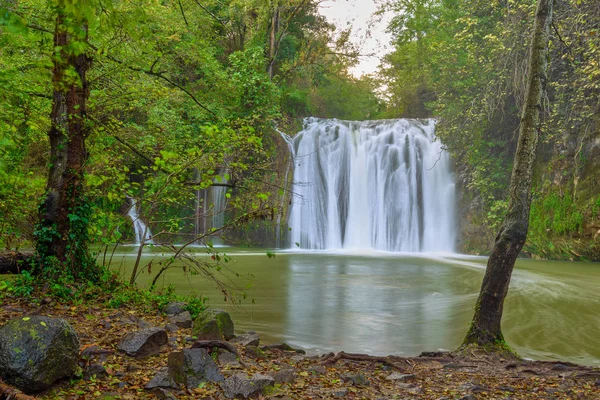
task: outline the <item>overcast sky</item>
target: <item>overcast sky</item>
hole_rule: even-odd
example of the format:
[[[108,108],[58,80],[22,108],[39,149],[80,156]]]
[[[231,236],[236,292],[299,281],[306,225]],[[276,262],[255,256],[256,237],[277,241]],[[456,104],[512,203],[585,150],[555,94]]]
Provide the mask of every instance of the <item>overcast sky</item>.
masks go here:
[[[375,54],[372,56],[364,56],[360,58],[360,63],[349,71],[356,76],[375,72],[383,55],[391,50],[390,43],[390,36],[384,31],[389,21],[389,15],[387,15],[380,21],[375,21],[372,16],[377,10],[377,3],[373,0],[328,0],[321,2],[320,7],[321,13],[327,18],[329,22],[333,23],[341,29],[345,29],[349,23],[352,27],[352,38],[353,42],[359,45],[361,54]]]

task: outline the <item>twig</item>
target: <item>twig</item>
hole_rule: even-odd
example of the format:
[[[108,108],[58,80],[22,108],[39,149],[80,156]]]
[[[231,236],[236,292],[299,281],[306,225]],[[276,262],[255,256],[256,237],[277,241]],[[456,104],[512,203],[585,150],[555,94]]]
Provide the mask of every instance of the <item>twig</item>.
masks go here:
[[[19,390],[13,387],[6,384],[0,380],[0,398],[10,400],[35,400],[35,398],[27,395],[23,393]]]

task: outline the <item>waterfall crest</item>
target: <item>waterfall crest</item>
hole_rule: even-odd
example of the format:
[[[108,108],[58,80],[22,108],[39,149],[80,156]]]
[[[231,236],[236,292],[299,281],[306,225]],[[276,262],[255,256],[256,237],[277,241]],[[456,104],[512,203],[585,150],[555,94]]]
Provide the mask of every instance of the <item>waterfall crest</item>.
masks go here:
[[[303,130],[293,138],[294,170],[294,184],[289,222],[292,246],[307,249],[372,249],[407,252],[434,251],[453,251],[456,239],[455,222],[455,183],[448,155],[434,136],[435,120],[404,119],[356,122],[331,119],[307,118]]]

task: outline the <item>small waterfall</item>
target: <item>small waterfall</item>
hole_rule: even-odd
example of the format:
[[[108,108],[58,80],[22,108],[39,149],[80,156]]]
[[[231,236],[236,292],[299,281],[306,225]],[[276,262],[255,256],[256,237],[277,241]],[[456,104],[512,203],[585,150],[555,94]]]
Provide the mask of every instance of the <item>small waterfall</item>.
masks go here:
[[[292,247],[311,249],[372,249],[408,252],[431,251],[453,251],[456,239],[455,220],[455,184],[448,155],[434,136],[435,121],[407,119],[355,122],[325,119],[307,118],[303,129],[293,140],[295,168],[292,207],[289,220]]]
[[[290,152],[290,158],[286,170],[284,177],[284,185],[276,221],[276,230],[275,234],[276,238],[276,248],[281,248],[280,242],[281,240],[281,221],[284,210],[284,203],[288,196],[288,179],[289,173],[293,165],[295,156],[294,149],[293,138],[292,138],[284,132],[280,130],[276,127],[274,128],[280,135],[287,145]]]
[[[221,174],[218,178],[214,180],[214,185],[206,189],[196,191],[196,208],[195,235],[198,236],[205,233],[209,233],[214,229],[218,229],[224,226],[225,220],[225,213],[227,205],[227,192],[228,188],[225,174]],[[224,245],[221,238],[215,236],[211,238],[213,245]],[[204,240],[205,244],[208,241]]]
[[[129,196],[130,206],[127,214],[132,221],[135,233],[136,245],[147,244],[154,244],[152,238],[152,234],[149,227],[140,219],[139,214],[139,208],[135,199],[130,197]]]

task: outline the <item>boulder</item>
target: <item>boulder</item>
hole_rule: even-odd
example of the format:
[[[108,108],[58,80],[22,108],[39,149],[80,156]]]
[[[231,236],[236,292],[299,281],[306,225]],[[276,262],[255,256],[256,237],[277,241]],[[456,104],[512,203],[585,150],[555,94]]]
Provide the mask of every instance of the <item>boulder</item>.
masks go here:
[[[183,312],[169,318],[168,320],[169,324],[173,324],[180,328],[191,328],[193,323],[190,313],[187,311]]]
[[[229,340],[234,338],[234,325],[228,313],[219,309],[207,309],[196,318],[193,323],[193,335],[197,337],[200,340]]]
[[[145,386],[145,390],[152,390],[158,388],[168,388],[179,389],[179,385],[170,377],[168,370],[169,369],[165,367],[160,369],[153,378],[153,379],[148,382]]]
[[[164,328],[147,328],[132,332],[126,335],[117,346],[118,350],[136,358],[148,357],[159,353],[162,346],[168,344],[168,336]]]
[[[243,334],[239,335],[231,340],[230,342],[236,344],[238,344],[244,347],[249,346],[259,346],[260,342],[260,338],[258,334],[255,332],[250,332]]]
[[[79,341],[73,328],[63,319],[40,316],[33,316],[29,317],[21,317],[10,320],[0,329],[0,375],[6,382],[15,386],[27,393],[34,393],[47,389],[58,379],[70,377],[76,372],[79,353]]]
[[[192,348],[194,349],[185,349],[180,352],[173,352],[168,355],[168,372],[171,379],[177,383],[192,388],[196,388],[202,382],[208,381],[213,382],[222,382],[224,378],[215,362],[206,349]]]
[[[340,376],[344,382],[349,382],[354,386],[369,386],[370,384],[369,380],[363,375],[361,374],[357,374],[345,373]]]
[[[89,381],[93,379],[100,379],[104,378],[108,375],[106,369],[100,364],[91,364],[90,366],[85,369],[83,376],[84,380]]]
[[[273,378],[269,376],[260,374],[256,374],[249,378],[244,374],[236,374],[226,379],[221,385],[222,391],[223,389],[226,398],[234,398],[240,396],[244,398],[254,397],[258,397],[267,386],[272,386],[275,382]]]
[[[167,316],[175,316],[180,314],[186,311],[187,303],[183,302],[170,302],[165,306],[163,310]]]
[[[275,372],[271,374],[275,382],[280,384],[282,383],[293,384],[296,379],[296,374],[295,370],[291,368],[286,368],[288,369],[283,369]]]

